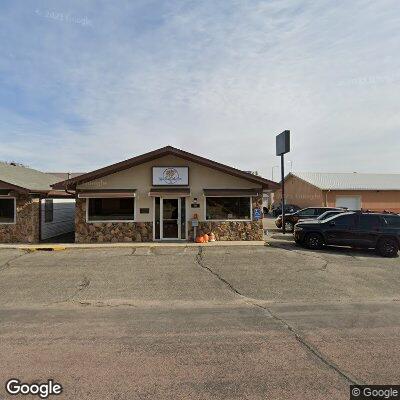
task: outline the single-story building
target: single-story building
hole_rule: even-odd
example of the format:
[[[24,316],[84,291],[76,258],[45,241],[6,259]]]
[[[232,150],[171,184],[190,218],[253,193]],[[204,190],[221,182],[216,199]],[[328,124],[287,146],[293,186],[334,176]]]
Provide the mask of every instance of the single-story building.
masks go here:
[[[193,240],[195,234],[214,233],[217,240],[263,240],[262,213],[262,195],[264,189],[272,190],[278,187],[276,183],[260,177],[170,146],[162,148],[55,184],[53,189],[74,191],[76,196],[75,241],[79,243],[112,242],[141,242],[169,240]]]
[[[345,207],[352,210],[362,210],[385,211],[400,212],[400,174],[377,174],[355,173],[329,173],[307,172],[290,172],[285,179],[285,202],[288,204],[294,204],[303,208],[312,206]],[[274,192],[274,203],[278,203],[282,197],[279,189]]]
[[[75,201],[73,197],[65,192],[52,189],[51,185],[59,181],[58,177],[49,175],[45,173],[13,163],[0,162],[0,243],[37,243],[42,240],[74,231],[74,223]]]

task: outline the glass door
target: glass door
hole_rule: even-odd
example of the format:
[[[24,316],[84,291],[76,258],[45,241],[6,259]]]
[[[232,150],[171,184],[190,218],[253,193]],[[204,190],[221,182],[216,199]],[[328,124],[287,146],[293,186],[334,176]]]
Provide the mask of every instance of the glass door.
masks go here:
[[[180,239],[180,204],[179,199],[175,198],[169,199],[162,198],[162,239]]]

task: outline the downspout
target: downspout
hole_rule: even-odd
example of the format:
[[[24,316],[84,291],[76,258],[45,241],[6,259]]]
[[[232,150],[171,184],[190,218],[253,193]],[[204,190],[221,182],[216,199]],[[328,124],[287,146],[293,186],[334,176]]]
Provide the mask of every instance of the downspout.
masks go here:
[[[327,207],[328,205],[328,192],[330,192],[330,189],[326,191],[325,192],[324,206]]]
[[[39,227],[38,240],[39,244],[41,242],[42,226],[42,211],[41,207],[42,203],[42,198],[40,194],[39,197]]]

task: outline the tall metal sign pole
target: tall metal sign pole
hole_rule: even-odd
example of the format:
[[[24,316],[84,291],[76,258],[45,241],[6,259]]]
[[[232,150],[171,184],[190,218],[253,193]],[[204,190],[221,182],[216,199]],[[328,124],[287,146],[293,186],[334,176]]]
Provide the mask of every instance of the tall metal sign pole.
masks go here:
[[[282,218],[282,229],[284,234],[286,233],[285,224],[285,202],[284,179],[284,154],[290,152],[290,130],[286,130],[276,136],[276,155],[281,157],[281,196]]]

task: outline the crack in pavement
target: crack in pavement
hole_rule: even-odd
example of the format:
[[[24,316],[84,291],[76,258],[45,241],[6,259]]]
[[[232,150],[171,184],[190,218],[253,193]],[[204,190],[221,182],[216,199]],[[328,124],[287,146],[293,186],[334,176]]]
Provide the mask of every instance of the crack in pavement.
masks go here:
[[[316,269],[300,269],[295,271],[297,272],[312,271],[316,272],[321,271],[326,271],[329,264],[332,264],[332,262],[325,259],[324,257],[307,252],[300,251],[296,249],[294,249],[284,246],[277,246],[273,244],[269,245],[274,248],[287,250],[307,257],[313,258],[315,259],[323,262],[322,266]]]
[[[332,263],[332,262],[327,260],[323,257],[318,255],[312,254],[310,254],[306,252],[302,252],[294,249],[292,251],[298,254],[315,259],[323,262],[323,265],[316,269],[308,269],[304,270],[300,269],[295,272],[306,271],[308,271],[307,270],[316,272],[320,271],[325,272],[327,269],[328,265]]]
[[[57,304],[68,302],[72,300],[80,293],[88,288],[90,284],[90,281],[85,275],[79,283],[78,282],[78,287],[76,291],[71,294],[71,295],[64,299],[46,304],[47,306]]]
[[[230,291],[241,297],[244,302],[250,305],[261,309],[266,312],[268,316],[269,316],[287,329],[292,333],[297,341],[309,352],[315,357],[329,368],[336,372],[338,375],[349,383],[355,385],[363,384],[364,383],[351,376],[347,373],[341,370],[339,366],[322,354],[310,343],[288,322],[274,313],[267,307],[244,295],[229,282],[211,268],[205,264],[203,252],[205,251],[200,246],[195,259],[197,264],[203,269],[208,271],[220,281],[226,285]]]
[[[30,253],[25,251],[25,252],[22,253],[24,254],[20,254],[14,257],[7,261],[2,265],[0,267],[0,272],[4,271],[10,268],[11,267],[11,263],[16,260],[22,257],[27,254],[29,254]]]
[[[117,304],[112,304],[102,301],[90,302],[92,301],[79,301],[79,305],[83,306],[84,307],[97,307],[102,308],[107,307],[111,308],[122,307],[136,307],[136,305],[128,302]]]

